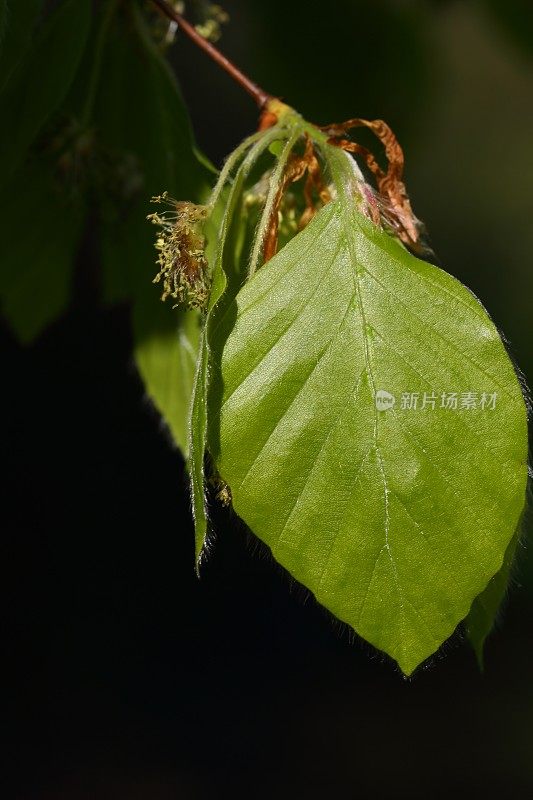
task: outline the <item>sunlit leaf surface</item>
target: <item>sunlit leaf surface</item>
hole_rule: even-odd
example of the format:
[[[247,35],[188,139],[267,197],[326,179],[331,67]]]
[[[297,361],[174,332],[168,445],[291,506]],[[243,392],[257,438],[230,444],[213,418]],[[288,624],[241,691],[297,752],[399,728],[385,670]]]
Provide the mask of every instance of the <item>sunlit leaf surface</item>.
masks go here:
[[[235,511],[272,550],[274,557],[324,605],[368,641],[394,658],[407,675],[436,650],[466,616],[473,601],[500,568],[524,505],[526,477],[526,412],[519,382],[496,329],[478,300],[452,276],[416,258],[357,212],[348,192],[340,191],[338,199],[330,203],[241,290],[228,317],[235,316],[234,325],[220,324],[221,379],[210,410],[209,444],[223,479],[230,485]]]

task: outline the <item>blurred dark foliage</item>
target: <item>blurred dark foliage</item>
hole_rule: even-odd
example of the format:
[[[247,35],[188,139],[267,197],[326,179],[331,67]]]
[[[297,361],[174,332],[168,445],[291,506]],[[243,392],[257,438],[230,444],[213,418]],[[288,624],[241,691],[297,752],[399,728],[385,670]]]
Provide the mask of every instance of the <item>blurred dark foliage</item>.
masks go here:
[[[485,675],[478,674],[473,655],[458,639],[408,682],[386,662],[336,628],[326,614],[294,587],[226,512],[216,513],[217,546],[200,582],[193,573],[193,536],[183,464],[146,399],[132,362],[128,312],[124,304],[102,309],[98,265],[100,245],[90,216],[76,268],[71,309],[32,346],[22,350],[5,327],[2,336],[8,402],[3,436],[6,467],[2,564],[5,680],[3,797],[21,800],[100,798],[142,799],[243,797],[442,798],[452,795],[530,797],[533,790],[533,572],[529,546],[525,540],[502,625],[488,642]],[[426,220],[442,265],[474,289],[511,340],[511,347],[527,376],[533,377],[531,309],[533,80],[531,13],[527,2],[411,2],[343,0],[335,4],[224,2],[231,19],[220,46],[258,80],[319,123],[356,115],[382,116],[392,124],[405,147],[410,190],[416,211]],[[180,36],[171,56],[190,110],[198,142],[215,164],[257,123],[253,104]],[[125,77],[123,92],[135,103],[135,86]]]

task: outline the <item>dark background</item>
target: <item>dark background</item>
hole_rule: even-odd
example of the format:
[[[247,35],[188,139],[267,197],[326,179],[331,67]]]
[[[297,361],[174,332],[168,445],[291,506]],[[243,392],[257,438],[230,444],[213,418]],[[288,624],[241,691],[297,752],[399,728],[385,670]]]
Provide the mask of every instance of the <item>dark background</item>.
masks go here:
[[[497,792],[516,799],[533,795],[533,568],[530,545],[525,540],[502,625],[489,641],[484,676],[460,636],[407,682],[390,663],[339,628],[258,549],[226,512],[217,515],[217,546],[199,582],[193,573],[193,536],[183,464],[146,399],[133,365],[127,308],[102,309],[94,237],[89,230],[80,256],[72,309],[30,348],[23,349],[2,329],[6,401],[3,437],[7,461],[1,558],[5,657],[9,669],[2,714],[6,738],[4,775],[12,798],[147,798],[396,798],[482,797]],[[416,213],[427,222],[440,263],[475,290],[510,339],[512,351],[531,381],[533,374],[531,313],[533,228],[533,10],[528,2],[420,2],[372,0],[317,4],[225,1],[231,19],[220,46],[270,91],[278,94],[320,124],[357,115],[388,119],[405,147],[409,188]],[[217,164],[257,122],[253,103],[180,37],[173,56],[201,148]]]

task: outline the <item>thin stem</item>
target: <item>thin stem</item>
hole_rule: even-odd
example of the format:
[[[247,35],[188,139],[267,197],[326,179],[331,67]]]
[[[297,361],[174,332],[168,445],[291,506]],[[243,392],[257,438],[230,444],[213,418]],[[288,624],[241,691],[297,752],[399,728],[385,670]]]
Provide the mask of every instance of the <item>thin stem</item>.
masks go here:
[[[206,53],[246,91],[253,97],[261,110],[273,97],[262,89],[240,70],[211,43],[197,32],[195,28],[165,0],[152,0],[163,15],[177,23],[180,29],[201,49]]]
[[[259,266],[260,259],[262,254],[266,231],[273,211],[275,200],[289,158],[291,153],[302,133],[301,127],[297,127],[288,139],[281,153],[278,158],[276,166],[271,176],[267,196],[259,224],[257,233],[249,264],[249,277],[253,275]]]
[[[239,160],[243,158],[246,151],[257,141],[263,136],[263,132],[259,131],[245,139],[228,158],[223,166],[216,184],[212,191],[208,204],[211,209],[215,206],[223,189],[225,186],[232,171]]]
[[[213,278],[215,284],[217,272],[223,271],[223,265],[224,248],[229,226],[238,203],[241,191],[248,176],[260,157],[273,141],[283,136],[284,131],[281,126],[275,125],[262,134],[258,140],[253,144],[240,164],[228,194],[222,221],[218,234],[218,248],[213,271]],[[220,295],[213,300],[213,293],[208,308],[208,314],[218,300]],[[221,324],[219,319],[217,325]]]

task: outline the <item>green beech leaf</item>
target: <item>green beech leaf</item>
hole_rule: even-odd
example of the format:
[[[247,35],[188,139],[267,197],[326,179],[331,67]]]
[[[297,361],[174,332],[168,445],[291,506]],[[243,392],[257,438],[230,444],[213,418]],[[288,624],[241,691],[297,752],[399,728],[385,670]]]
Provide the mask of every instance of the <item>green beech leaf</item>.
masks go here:
[[[203,549],[206,544],[208,525],[208,515],[206,503],[204,477],[204,460],[207,436],[207,402],[208,360],[209,356],[207,347],[206,330],[205,325],[201,337],[199,353],[195,375],[189,427],[190,438],[189,443],[189,467],[193,513],[195,529],[195,555],[198,570]]]
[[[151,210],[150,197],[166,190],[177,199],[204,200],[210,188],[211,175],[203,160],[197,156],[187,113],[174,75],[152,40],[138,9],[133,5],[129,10],[132,16],[127,25],[121,16],[110,32],[103,58],[102,81],[96,102],[96,117],[99,122],[99,143],[108,155],[122,165],[122,180],[119,193],[102,191],[102,257],[104,272],[104,297],[109,302],[133,297],[146,291],[147,282],[153,277],[155,266],[154,229],[146,223],[146,216]],[[134,86],[136,102],[132,103],[130,93],[124,91],[124,85]]]
[[[169,309],[161,304],[157,305],[160,319],[158,324],[154,324],[156,316],[153,306],[157,301],[149,294],[144,304],[140,299],[135,303],[133,311],[134,354],[139,372],[155,405],[165,420],[175,442],[186,458],[188,451],[188,424],[192,391],[200,338],[200,318],[198,313],[181,310],[169,314]]]
[[[2,0],[0,15],[0,92],[5,87],[13,70],[25,56],[33,33],[36,20],[43,6],[43,0],[26,0],[22,3],[15,0],[8,2]]]
[[[7,0],[0,0],[0,54],[2,51],[5,34],[7,22],[8,11]]]
[[[468,638],[475,652],[480,669],[484,667],[484,645],[486,640],[493,628],[501,605],[507,591],[515,555],[519,542],[519,532],[517,532],[509,544],[506,550],[502,567],[491,579],[486,588],[474,601],[465,622],[465,627]]]
[[[238,165],[231,186],[226,196],[222,195],[223,212],[220,225],[215,224],[212,229],[217,232],[217,245],[212,260],[212,284],[202,336],[193,393],[190,422],[190,449],[189,467],[195,531],[196,557],[198,566],[205,546],[208,530],[208,516],[206,502],[204,463],[207,439],[209,382],[211,369],[211,349],[210,334],[212,326],[220,314],[225,312],[225,305],[218,304],[226,291],[226,302],[231,301],[244,281],[246,274],[245,244],[250,244],[250,230],[254,228],[243,216],[242,200],[247,178],[260,158],[276,141],[291,138],[291,130],[279,125],[266,131],[251,136],[241,144],[230,158],[213,193],[217,197],[220,187],[224,187],[226,178],[225,171],[229,173],[231,165]],[[212,198],[215,214],[220,205]]]
[[[210,171],[197,155],[186,110],[174,76],[152,41],[139,11],[130,6],[131,17],[126,26],[121,16],[118,24],[111,27],[103,57],[103,79],[95,102],[100,146],[120,168],[119,191],[108,192],[104,183],[100,199],[101,219],[101,250],[103,269],[104,299],[108,302],[127,300],[133,301],[134,356],[148,394],[165,420],[179,448],[187,454],[187,427],[194,369],[199,345],[198,315],[175,311],[159,302],[159,289],[150,285],[155,273],[154,228],[146,222],[146,215],[153,210],[149,202],[150,196],[166,190],[177,199],[191,198],[197,201],[204,199],[209,189]],[[131,93],[123,91],[126,85],[135,86],[135,103],[131,99]]]
[[[0,97],[0,113],[3,123],[0,127],[0,181],[5,182],[15,172],[40,130],[65,97],[74,77],[82,55],[89,31],[91,16],[91,3],[87,0],[65,0],[49,17],[36,37],[27,57],[18,66],[11,78],[5,91]]]
[[[415,257],[358,212],[342,154],[330,154],[337,196],[244,286],[210,335],[221,367],[213,376],[209,402],[208,446],[223,480],[229,484],[236,512],[259,538],[269,545],[275,558],[325,606],[365,639],[394,658],[408,675],[449,637],[501,566],[524,505],[527,470],[526,411],[519,382],[496,329],[478,300],[454,278]],[[458,408],[441,406],[457,393]]]
[[[241,167],[228,196],[218,232],[218,238],[212,266],[213,276],[206,318],[203,326],[195,375],[189,425],[189,460],[188,464],[191,483],[191,492],[195,530],[195,549],[197,568],[206,542],[208,528],[204,468],[204,463],[207,435],[207,400],[210,356],[208,337],[212,317],[216,305],[222,296],[227,286],[228,242],[231,226],[242,191],[245,167]],[[211,232],[217,230],[214,225]]]
[[[29,343],[39,335],[44,328],[64,312],[69,299],[76,251],[82,230],[84,215],[84,204],[79,197],[68,197],[56,182],[50,163],[36,161],[30,163],[0,191],[0,213],[2,220],[2,235],[0,239],[0,295],[3,315],[21,343]]]

